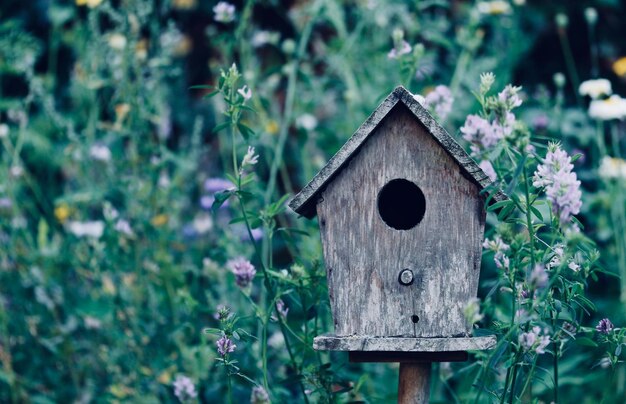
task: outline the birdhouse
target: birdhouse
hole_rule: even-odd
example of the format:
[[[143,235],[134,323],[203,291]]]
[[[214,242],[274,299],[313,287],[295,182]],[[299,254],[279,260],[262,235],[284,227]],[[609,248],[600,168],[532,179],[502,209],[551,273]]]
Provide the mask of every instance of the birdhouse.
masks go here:
[[[469,301],[477,296],[487,199],[497,201],[506,198],[501,192],[493,192],[489,197],[486,188],[492,183],[479,166],[414,97],[411,93],[399,86],[381,104],[311,181],[291,201],[290,208],[306,218],[318,217],[326,267],[335,334],[319,336],[314,341],[315,348],[325,350],[410,352],[443,352],[485,349],[495,344],[495,337],[470,338],[471,326],[465,319],[464,311]]]

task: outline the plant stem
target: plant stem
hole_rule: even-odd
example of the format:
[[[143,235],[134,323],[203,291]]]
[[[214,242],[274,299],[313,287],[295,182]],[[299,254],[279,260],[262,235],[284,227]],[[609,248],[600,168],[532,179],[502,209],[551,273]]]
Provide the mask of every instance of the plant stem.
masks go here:
[[[229,404],[232,404],[233,400],[232,393],[232,383],[231,378],[230,371],[226,366],[227,378],[227,386],[228,392],[227,392]]]
[[[290,124],[292,119],[296,90],[297,74],[300,61],[305,53],[308,42],[317,16],[321,8],[321,3],[317,2],[313,5],[314,10],[310,19],[304,28],[298,45],[297,52],[291,64],[288,76],[287,93],[284,108],[284,112],[280,127],[278,139],[276,143],[267,186],[264,198],[265,205],[269,204],[275,190],[278,171],[283,161],[283,153],[287,137]]]
[[[572,89],[576,99],[577,103],[582,110],[583,108],[583,101],[578,91],[580,80],[577,71],[570,44],[567,36],[567,32],[565,28],[558,28],[558,34],[566,65],[572,86]]]
[[[507,370],[507,373],[505,379],[504,387],[500,400],[500,404],[504,404],[505,400],[506,394],[508,390],[509,383],[511,374],[511,368],[510,366]]]
[[[246,226],[247,232],[261,266],[265,287],[274,303],[274,311],[277,317],[281,331],[284,337],[285,344],[290,360],[292,366],[296,372],[300,371],[291,348],[286,329],[275,301],[276,295],[268,275],[267,270],[263,262],[263,258],[260,250],[252,234],[249,222],[242,199],[239,198],[240,205],[244,222]],[[298,381],[305,403],[308,404],[308,400],[302,380]],[[241,184],[241,179],[239,176],[239,182],[238,187],[240,190]]]
[[[554,404],[558,404],[558,373],[559,344],[556,338],[553,342],[553,348],[554,352],[553,361],[553,367],[554,389]],[[555,319],[552,311],[550,311],[550,315],[553,329],[555,328]],[[533,368],[534,370],[534,363]]]
[[[517,364],[518,355],[517,354],[513,366],[514,367],[511,385],[511,390],[509,398],[509,403],[512,404],[514,401],[515,395],[515,391],[517,375],[519,366]]]
[[[531,384],[532,376],[534,372],[536,365],[537,361],[537,357],[535,357],[530,371],[527,377],[526,381],[520,394],[520,398],[523,398],[524,394],[526,390]],[[555,400],[556,400],[557,396],[555,394]],[[557,403],[557,401],[555,401],[555,404]]]
[[[612,143],[613,153],[615,157],[621,158],[620,142],[619,135],[619,128],[618,123],[619,122],[615,121],[611,123],[611,127]]]

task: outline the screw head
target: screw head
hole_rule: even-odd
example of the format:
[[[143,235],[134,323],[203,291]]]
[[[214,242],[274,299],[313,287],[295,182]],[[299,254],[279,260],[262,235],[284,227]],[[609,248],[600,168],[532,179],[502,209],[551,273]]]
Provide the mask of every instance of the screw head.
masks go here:
[[[399,280],[400,284],[407,286],[412,284],[414,280],[413,272],[409,269],[404,269],[400,272],[399,276]]]

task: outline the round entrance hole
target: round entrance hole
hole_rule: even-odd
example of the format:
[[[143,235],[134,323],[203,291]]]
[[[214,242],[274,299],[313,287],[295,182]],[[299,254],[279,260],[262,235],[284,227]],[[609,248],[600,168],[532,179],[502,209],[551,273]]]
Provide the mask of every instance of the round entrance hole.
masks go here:
[[[405,179],[398,178],[392,180],[385,184],[379,192],[377,204],[380,216],[387,225],[398,230],[408,230],[414,227],[421,222],[425,213],[426,203],[424,195],[420,188],[414,183]]]

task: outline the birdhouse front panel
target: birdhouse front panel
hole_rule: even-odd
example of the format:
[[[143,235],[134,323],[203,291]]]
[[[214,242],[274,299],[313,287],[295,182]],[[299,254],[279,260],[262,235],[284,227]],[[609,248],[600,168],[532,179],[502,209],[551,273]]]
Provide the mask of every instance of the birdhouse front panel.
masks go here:
[[[340,336],[358,335],[362,336],[447,337],[468,335],[471,330],[464,317],[464,307],[477,293],[485,215],[484,200],[477,185],[404,104],[398,102],[382,120],[363,143],[320,192],[316,207],[320,225],[336,334]]]

